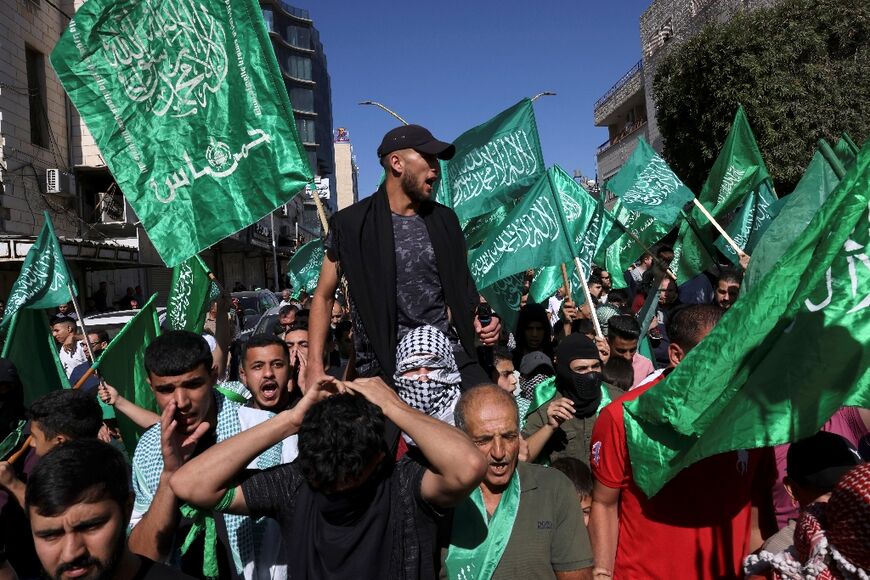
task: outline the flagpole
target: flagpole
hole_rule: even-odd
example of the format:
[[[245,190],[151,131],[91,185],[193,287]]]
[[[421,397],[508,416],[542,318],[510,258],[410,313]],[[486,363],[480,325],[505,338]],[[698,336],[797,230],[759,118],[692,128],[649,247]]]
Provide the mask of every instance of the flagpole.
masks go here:
[[[88,337],[88,333],[84,322],[83,317],[74,292],[72,284],[68,283],[68,288],[74,308],[79,320],[79,324],[82,329],[85,345],[92,364],[95,360]]]
[[[275,291],[280,293],[281,289],[280,287],[279,272],[277,253],[277,248],[275,231],[274,210],[270,215],[271,238],[273,253],[273,261],[275,280]]]
[[[376,106],[380,108],[386,112],[391,115],[405,125],[409,124],[406,120],[390,109],[381,103],[370,100],[359,102],[359,105],[371,105]]]
[[[723,237],[726,241],[735,251],[739,258],[749,257],[736,243],[715,219],[696,197],[693,200],[694,204]]]
[[[563,281],[567,296],[566,296],[569,301],[573,303],[572,290],[568,276],[566,264],[562,262],[561,266],[561,270]]]

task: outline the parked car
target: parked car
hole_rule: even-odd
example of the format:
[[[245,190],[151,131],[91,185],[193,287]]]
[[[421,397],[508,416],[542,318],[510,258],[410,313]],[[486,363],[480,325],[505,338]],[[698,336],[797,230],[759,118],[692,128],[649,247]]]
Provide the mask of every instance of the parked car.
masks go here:
[[[231,297],[239,300],[241,306],[244,312],[244,324],[241,330],[245,331],[256,327],[262,316],[270,309],[279,305],[279,301],[275,296],[273,292],[266,290],[257,290],[253,291],[248,291],[232,292]]]
[[[88,332],[93,332],[100,329],[105,330],[109,336],[110,340],[116,336],[120,331],[140,310],[121,310],[95,314],[84,317],[83,323]],[[164,324],[166,319],[166,307],[157,307],[158,318],[161,328]]]

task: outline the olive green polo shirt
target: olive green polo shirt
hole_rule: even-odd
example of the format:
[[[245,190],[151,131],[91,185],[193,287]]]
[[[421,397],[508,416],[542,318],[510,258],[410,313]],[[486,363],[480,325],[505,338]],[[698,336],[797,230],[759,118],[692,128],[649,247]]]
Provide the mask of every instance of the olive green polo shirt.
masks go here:
[[[588,465],[592,433],[593,427],[601,408],[624,393],[624,391],[606,384],[602,384],[602,402],[595,414],[586,418],[572,418],[564,422],[553,433],[536,460],[540,463],[550,463],[563,457],[573,457]],[[548,423],[547,408],[553,399],[549,400],[527,416],[522,432],[523,438],[528,438]],[[554,399],[563,396],[557,393]]]
[[[590,541],[574,486],[566,476],[557,470],[537,465],[519,462],[517,467],[520,478],[520,499],[517,514],[509,540],[501,559],[492,576],[492,580],[551,580],[556,578],[555,573],[582,569],[593,566],[593,556]],[[446,579],[446,568],[442,565],[441,578]],[[442,553],[442,564],[447,552],[446,548]]]

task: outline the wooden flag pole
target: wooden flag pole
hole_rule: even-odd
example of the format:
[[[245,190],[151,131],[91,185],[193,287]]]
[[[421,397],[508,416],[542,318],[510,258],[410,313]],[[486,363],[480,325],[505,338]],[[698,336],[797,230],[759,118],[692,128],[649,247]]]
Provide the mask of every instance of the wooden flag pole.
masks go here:
[[[597,338],[604,338],[593,304],[586,277],[583,271],[582,265],[578,257],[574,257],[574,263],[577,270],[578,276],[580,278],[586,301],[590,308],[591,316],[596,334]]]
[[[567,271],[567,267],[565,263],[561,263],[561,270],[563,281],[564,286],[566,293],[566,297],[569,301],[573,303],[572,290],[569,278]]]
[[[381,103],[374,101],[368,100],[359,103],[359,105],[371,105],[376,106],[380,108],[392,116],[397,119],[405,125],[409,124],[408,122],[396,113]]]
[[[749,255],[744,252],[728,234],[697,198],[693,198],[694,204],[710,222],[724,238],[728,244],[732,247],[739,257],[749,258]]]

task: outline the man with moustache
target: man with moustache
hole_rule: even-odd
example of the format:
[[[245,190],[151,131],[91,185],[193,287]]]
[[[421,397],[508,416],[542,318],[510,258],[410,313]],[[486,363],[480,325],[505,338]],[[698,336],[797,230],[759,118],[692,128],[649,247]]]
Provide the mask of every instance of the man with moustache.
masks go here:
[[[209,346],[202,336],[186,331],[170,331],[159,336],[146,349],[144,361],[149,383],[161,412],[160,422],[146,431],[138,442],[133,460],[133,484],[135,499],[130,524],[129,546],[132,551],[156,561],[168,561],[178,564],[183,572],[196,576],[252,579],[257,571],[268,570],[272,578],[286,578],[286,566],[279,536],[267,520],[203,512],[180,502],[169,486],[169,478],[189,460],[218,442],[228,439],[259,421],[245,418],[245,409],[213,388],[216,378]],[[246,467],[257,470],[268,469],[291,459],[285,451],[295,450],[295,444],[267,450]]]
[[[254,408],[277,413],[291,407],[293,403],[301,396],[301,392],[290,392],[290,353],[287,345],[282,339],[272,335],[262,333],[253,335],[244,346],[240,371],[240,379],[252,396],[248,404]]]
[[[34,543],[46,577],[55,580],[74,578],[81,580],[101,579],[106,580],[183,580],[191,577],[169,567],[131,552],[126,543],[126,530],[133,504],[128,466],[122,454],[107,444],[95,439],[82,439],[72,441],[53,450],[44,457],[31,475],[27,487],[25,501],[29,516]]]
[[[513,397],[496,385],[484,384],[463,392],[454,412],[456,426],[467,434],[487,459],[488,467],[480,487],[454,509],[450,545],[445,555],[441,577],[451,579],[477,578],[534,580],[541,579],[576,580],[591,578],[592,551],[574,486],[567,477],[557,470],[518,461],[520,446],[517,405]]]
[[[356,375],[362,377],[380,376],[389,382],[395,373],[397,343],[412,329],[429,324],[448,336],[465,386],[471,386],[489,380],[476,358],[475,335],[488,347],[496,343],[500,330],[499,318],[493,316],[485,327],[474,315],[480,299],[466,263],[466,248],[457,216],[452,210],[434,201],[435,187],[440,175],[439,160],[450,160],[456,151],[454,145],[436,140],[428,130],[418,125],[407,125],[388,131],[377,151],[386,179],[375,194],[337,213],[325,244],[326,252],[311,309],[308,378],[312,383],[329,379],[324,367],[323,352],[339,279],[342,274],[348,283],[355,350]]]

